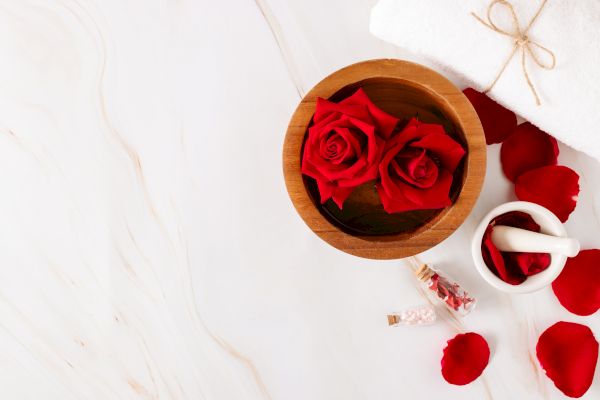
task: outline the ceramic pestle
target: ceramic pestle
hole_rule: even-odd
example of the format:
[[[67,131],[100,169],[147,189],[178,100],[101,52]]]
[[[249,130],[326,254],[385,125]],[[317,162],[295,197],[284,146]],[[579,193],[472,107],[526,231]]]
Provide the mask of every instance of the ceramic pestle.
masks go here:
[[[500,251],[513,252],[556,253],[564,255],[568,257],[573,257],[578,254],[580,247],[579,240],[565,237],[559,237],[508,226],[495,225],[491,237],[492,241]]]

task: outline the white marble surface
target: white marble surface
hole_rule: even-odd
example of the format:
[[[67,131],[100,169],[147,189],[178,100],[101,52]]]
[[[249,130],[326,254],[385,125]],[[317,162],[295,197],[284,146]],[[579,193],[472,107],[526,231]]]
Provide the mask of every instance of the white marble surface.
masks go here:
[[[421,256],[457,276],[481,300],[477,310],[458,327],[446,319],[426,328],[387,328],[385,313],[424,301],[407,269],[401,261],[381,262],[359,259],[339,252],[312,235],[292,208],[283,184],[280,161],[285,126],[301,95],[327,74],[350,63],[370,58],[395,57],[419,60],[371,37],[368,32],[368,12],[374,0],[220,0],[0,0],[0,281],[0,398],[9,400],[136,399],[344,399],[558,399],[563,397],[539,369],[533,351],[539,333],[557,320],[584,321],[600,336],[599,317],[577,318],[562,309],[549,289],[527,296],[508,296],[494,291],[476,274],[468,252],[468,238],[476,222],[493,206],[514,198],[499,169],[498,146],[489,147],[488,173],[482,196],[468,221],[449,240]],[[459,329],[475,330],[486,336],[492,348],[492,359],[482,378],[465,387],[447,385],[438,370],[442,346]],[[566,226],[587,247],[600,247],[600,163],[562,146],[560,160],[582,174],[580,203]],[[599,371],[586,399],[600,397]]]

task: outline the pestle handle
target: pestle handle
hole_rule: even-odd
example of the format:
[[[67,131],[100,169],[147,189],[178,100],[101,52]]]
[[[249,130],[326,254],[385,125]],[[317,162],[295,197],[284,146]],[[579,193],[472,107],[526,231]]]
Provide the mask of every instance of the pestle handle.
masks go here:
[[[562,254],[568,257],[573,257],[577,255],[580,249],[580,245],[577,239],[558,237],[544,234],[518,228],[500,225],[496,225],[493,229],[491,237],[492,241],[500,251],[513,252],[553,253],[557,253]]]

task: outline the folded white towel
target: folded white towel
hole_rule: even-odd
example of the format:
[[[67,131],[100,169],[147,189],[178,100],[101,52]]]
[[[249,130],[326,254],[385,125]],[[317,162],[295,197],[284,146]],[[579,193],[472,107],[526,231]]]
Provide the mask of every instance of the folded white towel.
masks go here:
[[[514,57],[489,95],[494,99],[565,143],[600,160],[600,32],[598,28],[600,19],[600,0],[565,1],[549,0],[528,33],[530,39],[555,52],[556,66],[551,70],[545,70],[537,66],[529,57],[526,61],[527,70],[541,100],[541,105],[537,106],[522,72],[519,52]],[[474,12],[485,20],[489,1],[427,0],[381,0],[372,10],[370,28],[374,35],[407,50],[421,54],[442,66],[467,78],[475,89],[482,90],[492,82],[514,46],[514,40],[491,30],[475,19],[470,12]],[[513,5],[522,28],[527,25],[541,4],[541,0],[513,0]],[[498,4],[494,9],[494,23],[512,32],[512,20],[506,8]]]

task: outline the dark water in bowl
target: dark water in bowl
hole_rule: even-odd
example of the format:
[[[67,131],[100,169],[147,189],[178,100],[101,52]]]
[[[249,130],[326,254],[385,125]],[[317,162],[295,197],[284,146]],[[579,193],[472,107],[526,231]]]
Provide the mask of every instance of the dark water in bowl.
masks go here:
[[[443,210],[418,210],[392,214],[385,212],[378,196],[374,181],[368,182],[356,188],[344,204],[342,211],[331,199],[321,205],[317,184],[313,178],[305,177],[305,183],[313,201],[321,213],[331,222],[347,233],[357,235],[390,235],[411,232],[430,221]],[[451,188],[450,197],[454,203],[458,196],[462,182],[462,165],[455,173],[455,179]]]

